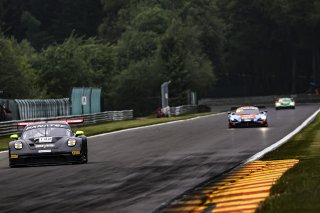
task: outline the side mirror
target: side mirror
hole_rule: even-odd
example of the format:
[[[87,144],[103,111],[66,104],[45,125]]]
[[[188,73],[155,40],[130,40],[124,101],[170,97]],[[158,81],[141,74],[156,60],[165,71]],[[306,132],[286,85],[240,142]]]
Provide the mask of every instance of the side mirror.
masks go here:
[[[10,139],[15,140],[19,139],[18,138],[18,135],[16,134],[14,134],[10,136]]]
[[[76,131],[75,135],[77,136],[84,135],[84,132],[82,131]]]

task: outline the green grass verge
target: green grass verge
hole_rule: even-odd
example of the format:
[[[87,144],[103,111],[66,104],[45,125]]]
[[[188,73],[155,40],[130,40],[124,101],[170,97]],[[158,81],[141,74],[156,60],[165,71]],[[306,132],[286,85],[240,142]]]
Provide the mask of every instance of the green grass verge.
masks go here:
[[[166,118],[155,118],[151,117],[139,119],[125,121],[121,121],[109,122],[99,124],[84,126],[73,127],[73,131],[81,130],[84,131],[86,136],[90,136],[99,134],[104,133],[116,131],[131,128],[145,126],[156,124],[164,123],[173,121],[190,119],[191,118],[213,114],[214,113],[194,113],[196,114],[191,114],[174,117]],[[12,140],[10,140],[9,136],[5,137],[0,137],[0,151],[9,149],[8,148],[8,143]]]
[[[320,212],[320,116],[317,116],[315,120],[287,143],[276,150],[266,155],[262,160],[300,159],[300,162],[295,166],[286,172],[280,179],[271,189],[271,195],[257,210],[258,213],[275,212],[287,213],[298,212],[304,213],[309,212]]]

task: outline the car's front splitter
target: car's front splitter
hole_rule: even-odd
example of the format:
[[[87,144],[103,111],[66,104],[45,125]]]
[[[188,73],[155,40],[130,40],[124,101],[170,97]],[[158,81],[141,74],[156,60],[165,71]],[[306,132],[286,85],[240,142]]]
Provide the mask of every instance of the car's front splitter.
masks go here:
[[[10,161],[10,165],[13,166],[33,165],[52,164],[57,164],[74,163],[78,163],[82,162],[82,158],[79,150],[79,152],[73,154],[72,152],[64,153],[53,153],[39,154],[21,155],[17,155],[10,153],[9,155]]]
[[[250,122],[229,122],[229,126],[232,127],[262,127],[267,125],[267,121],[252,121]]]

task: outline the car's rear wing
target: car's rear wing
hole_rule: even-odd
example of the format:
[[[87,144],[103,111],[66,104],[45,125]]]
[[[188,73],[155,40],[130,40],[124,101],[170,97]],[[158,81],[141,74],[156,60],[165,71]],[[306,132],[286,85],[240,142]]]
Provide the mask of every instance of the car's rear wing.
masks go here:
[[[231,106],[230,111],[234,111],[238,108],[240,107],[232,107]]]
[[[255,106],[246,106],[249,107],[256,107],[260,109],[264,109],[267,107],[263,105],[257,105]],[[231,106],[230,111],[234,111],[239,108],[241,107],[245,107],[243,106],[238,106],[236,107],[232,107]]]
[[[267,107],[263,105],[257,105],[259,106],[254,106],[260,109],[265,109]]]
[[[43,121],[27,122],[21,122],[17,123],[17,126],[28,126],[26,125],[42,122],[49,122],[47,123],[54,122],[65,122],[69,124],[76,124],[83,123],[84,121],[84,119],[82,118],[78,118],[76,119],[57,120],[53,120]]]

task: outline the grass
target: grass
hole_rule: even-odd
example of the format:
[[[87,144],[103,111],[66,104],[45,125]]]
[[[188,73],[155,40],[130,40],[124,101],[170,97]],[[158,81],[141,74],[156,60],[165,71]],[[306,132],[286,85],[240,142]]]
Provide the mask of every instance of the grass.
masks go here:
[[[171,121],[184,120],[200,116],[203,116],[212,114],[214,113],[195,113],[193,114],[189,114],[175,117],[163,118],[158,118],[150,117],[125,121],[119,121],[109,122],[98,124],[84,126],[80,126],[72,128],[74,132],[78,130],[80,130],[84,131],[86,136],[96,135],[98,134],[116,131],[131,128],[151,125],[155,124],[166,123]],[[8,144],[11,140],[8,135],[7,137],[0,137],[0,151],[7,150],[8,148]]]
[[[1,136],[0,139],[0,151],[7,150],[8,148],[8,143],[10,140],[9,136],[5,137],[6,136]]]
[[[271,195],[259,208],[256,212],[261,213],[277,212],[286,213],[299,212],[303,213],[308,212],[320,212],[320,114],[311,124],[294,137],[287,143],[276,150],[266,155],[262,160],[298,159],[300,160],[296,166],[286,172],[276,184],[271,189]]]

